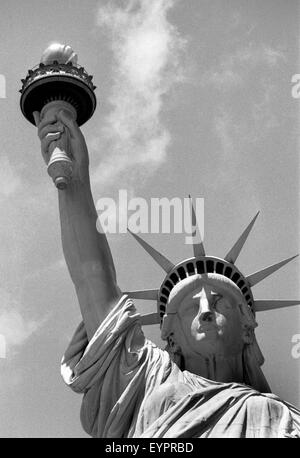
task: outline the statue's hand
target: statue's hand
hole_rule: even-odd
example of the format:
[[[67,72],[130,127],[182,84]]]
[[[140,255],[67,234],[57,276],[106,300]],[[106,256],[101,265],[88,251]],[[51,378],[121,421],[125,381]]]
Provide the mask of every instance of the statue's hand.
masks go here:
[[[70,151],[68,151],[73,164],[72,180],[79,180],[82,182],[88,182],[89,178],[89,157],[85,139],[76,122],[66,110],[62,110],[55,114],[40,121],[40,117],[38,112],[34,112],[33,114],[38,130],[38,135],[41,141],[41,147],[42,155],[47,165],[51,156],[49,145],[53,142],[55,142],[60,139],[64,132],[68,130],[69,138]]]

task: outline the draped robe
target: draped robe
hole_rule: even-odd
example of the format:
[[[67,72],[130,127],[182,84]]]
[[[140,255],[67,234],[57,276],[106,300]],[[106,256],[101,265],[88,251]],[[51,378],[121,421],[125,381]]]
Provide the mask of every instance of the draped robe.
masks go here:
[[[65,383],[78,393],[82,393],[81,420],[84,430],[93,437],[112,438],[189,438],[216,437],[300,437],[300,410],[271,393],[261,393],[249,386],[238,383],[221,383],[206,379],[187,371],[182,371],[170,358],[169,354],[144,337],[140,322],[140,316],[137,312],[132,301],[124,295],[99,327],[91,340],[88,341],[83,322],[79,325],[63,357],[61,371]]]

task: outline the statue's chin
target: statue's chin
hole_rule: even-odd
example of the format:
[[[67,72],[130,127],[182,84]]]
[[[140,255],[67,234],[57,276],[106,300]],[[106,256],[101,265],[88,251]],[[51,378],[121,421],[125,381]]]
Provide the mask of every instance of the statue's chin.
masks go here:
[[[216,330],[212,330],[204,333],[198,334],[193,340],[193,348],[194,352],[203,357],[211,356],[217,353],[223,352],[222,343],[220,342],[218,334]]]
[[[204,358],[215,356],[218,357],[228,357],[235,356],[241,352],[243,347],[243,343],[241,341],[235,342],[225,340],[222,331],[215,328],[216,329],[207,330],[204,332],[193,335],[193,341],[190,343],[193,348],[193,352],[198,355]]]

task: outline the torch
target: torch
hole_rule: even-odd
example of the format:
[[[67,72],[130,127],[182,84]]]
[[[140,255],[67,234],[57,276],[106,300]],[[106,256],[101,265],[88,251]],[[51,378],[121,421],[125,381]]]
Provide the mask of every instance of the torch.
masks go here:
[[[29,122],[35,125],[33,112],[39,111],[41,119],[48,119],[63,109],[67,111],[80,126],[90,119],[96,109],[96,97],[94,92],[96,88],[91,81],[93,77],[77,64],[78,57],[71,47],[63,44],[56,43],[49,46],[42,55],[39,65],[29,70],[26,78],[21,80],[22,84],[20,103],[22,113]],[[69,133],[66,129],[58,140],[54,140],[49,147],[50,158],[47,169],[50,176],[58,189],[65,189],[72,178],[72,161],[70,157],[69,138]]]

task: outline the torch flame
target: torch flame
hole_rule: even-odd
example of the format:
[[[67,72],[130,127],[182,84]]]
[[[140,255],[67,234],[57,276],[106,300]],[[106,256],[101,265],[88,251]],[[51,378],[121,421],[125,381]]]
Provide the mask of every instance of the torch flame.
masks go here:
[[[46,65],[51,64],[55,61],[61,64],[66,64],[70,62],[77,65],[78,56],[69,45],[65,45],[60,43],[51,43],[45,50],[42,55],[41,59],[41,63]]]

